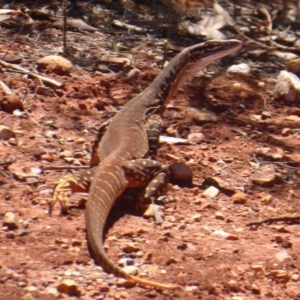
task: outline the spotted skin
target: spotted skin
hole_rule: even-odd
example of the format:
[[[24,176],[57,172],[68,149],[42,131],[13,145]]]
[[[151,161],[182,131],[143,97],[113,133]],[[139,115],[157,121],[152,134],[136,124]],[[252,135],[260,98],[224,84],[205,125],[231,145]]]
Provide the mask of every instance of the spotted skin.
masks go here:
[[[49,206],[49,212],[51,215],[54,204],[59,201],[61,206],[61,210],[63,213],[67,213],[69,209],[70,198],[73,193],[79,192],[83,192],[88,193],[91,182],[92,182],[95,170],[94,168],[89,170],[85,170],[81,171],[78,175],[71,174],[67,174],[60,177],[58,182],[55,187],[53,195],[52,200]]]
[[[154,154],[156,150],[149,146],[152,142],[148,140],[148,134],[151,140],[156,127],[154,114],[160,114],[164,108],[165,102],[171,94],[172,89],[179,86],[187,73],[195,74],[211,63],[223,57],[235,52],[242,47],[242,42],[235,40],[211,41],[201,44],[197,44],[187,48],[173,58],[165,68],[156,78],[146,90],[128,102],[122,108],[112,119],[110,123],[103,127],[96,141],[95,163],[93,159],[91,165],[97,165],[91,184],[86,209],[86,220],[87,238],[91,253],[96,263],[100,264],[106,271],[132,282],[161,289],[173,289],[179,286],[156,282],[128,274],[113,264],[106,255],[103,246],[103,230],[107,219],[116,199],[129,187],[145,187],[144,196],[150,200],[156,197],[162,189],[169,176],[165,166],[156,161],[148,162],[148,157]],[[154,134],[155,140],[158,134]]]
[[[149,147],[149,156],[153,159],[157,158],[156,157],[159,144],[159,136],[162,129],[162,120],[160,116],[156,114],[154,114],[150,116],[151,117],[147,120],[146,127],[147,132]]]
[[[132,161],[128,162],[124,162],[123,167],[125,171],[126,177],[128,181],[128,188],[133,188],[144,187],[144,191],[137,204],[136,207],[145,210],[150,204],[154,204],[155,200],[161,195],[162,195],[169,180],[169,171],[167,167],[163,164],[157,161],[154,161],[150,159],[139,159]],[[162,218],[158,215],[158,211],[153,214],[157,216],[156,221],[162,221]]]
[[[100,159],[97,147],[98,147],[105,132],[111,120],[104,122],[101,126],[94,142],[90,164],[93,167],[89,170],[83,170],[76,175],[72,174],[67,174],[61,177],[54,190],[53,199],[49,207],[49,212],[51,215],[54,204],[59,201],[61,205],[61,210],[63,213],[67,213],[69,209],[70,198],[73,193],[80,192],[88,193],[95,171],[95,167],[100,163]],[[169,178],[169,170],[162,164],[148,159],[132,161],[130,164],[124,164],[124,168],[129,182],[128,188],[142,187],[147,185],[151,178],[155,177],[160,169],[166,175],[160,175],[159,180],[163,180],[163,183],[158,184],[158,179],[155,179],[155,182],[151,184],[151,193],[146,193],[141,197],[139,198],[139,202],[136,207],[145,210],[150,203],[153,204],[157,197],[161,195],[162,186],[165,186]],[[160,116],[156,114],[149,117],[146,124],[146,128],[148,137],[149,149],[149,157],[155,159],[157,152],[160,132],[162,127],[162,120]],[[162,219],[156,211],[155,214],[161,222]],[[157,184],[157,192],[155,189]]]

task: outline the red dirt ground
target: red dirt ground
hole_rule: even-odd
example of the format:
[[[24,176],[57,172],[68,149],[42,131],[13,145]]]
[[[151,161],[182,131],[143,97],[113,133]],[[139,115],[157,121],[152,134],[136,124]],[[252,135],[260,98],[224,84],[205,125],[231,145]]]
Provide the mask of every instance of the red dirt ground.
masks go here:
[[[79,299],[219,299],[229,300],[272,299],[298,299],[300,295],[299,271],[300,265],[300,226],[296,223],[287,224],[282,222],[249,227],[248,222],[273,216],[296,215],[299,211],[300,186],[298,169],[287,164],[266,164],[284,179],[270,187],[261,187],[252,183],[250,176],[265,166],[261,161],[267,159],[253,156],[258,148],[269,147],[274,153],[299,154],[299,136],[295,134],[285,136],[282,129],[299,127],[296,123],[284,121],[290,114],[289,105],[273,102],[271,95],[279,68],[268,69],[273,60],[260,65],[258,70],[241,54],[210,67],[211,78],[196,78],[182,90],[176,93],[168,104],[176,107],[168,107],[164,114],[164,135],[175,133],[185,139],[190,132],[201,132],[205,137],[195,145],[173,145],[161,144],[158,159],[168,165],[176,161],[185,162],[193,171],[193,184],[188,186],[170,184],[167,196],[175,200],[165,205],[163,224],[158,225],[134,209],[135,201],[131,193],[119,198],[109,217],[104,243],[109,257],[117,264],[121,257],[130,257],[139,268],[139,275],[159,282],[180,284],[184,290],[165,291],[136,286],[131,288],[118,287],[116,278],[102,271],[92,260],[88,251],[85,233],[84,210],[78,203],[87,196],[81,194],[72,196],[72,215],[66,216],[59,215],[59,205],[55,206],[52,217],[48,215],[48,204],[55,182],[63,172],[59,170],[43,170],[42,166],[88,165],[92,142],[100,124],[111,116],[114,107],[122,105],[150,84],[160,70],[153,57],[146,54],[152,47],[144,44],[138,51],[129,49],[122,57],[130,54],[133,58],[131,68],[138,68],[141,72],[137,78],[127,76],[129,70],[122,70],[116,74],[99,74],[76,67],[75,61],[70,75],[59,76],[47,70],[41,73],[64,84],[62,88],[37,91],[40,82],[8,69],[0,73],[0,78],[22,99],[25,110],[20,116],[0,110],[0,124],[15,130],[16,138],[0,141],[0,160],[16,157],[16,162],[8,166],[0,166],[0,219],[8,212],[13,212],[18,218],[19,228],[12,231],[3,226],[0,231],[0,299],[20,299],[29,292],[35,299],[77,299],[56,289],[64,279],[73,279],[81,292]],[[23,51],[24,58],[22,66],[29,69],[38,59],[51,53],[45,39],[40,41],[40,50],[31,51],[27,46],[28,40],[23,36],[23,43],[15,44],[12,50]],[[205,179],[214,175],[228,183],[228,191],[221,191],[215,198],[205,198],[202,194],[206,187],[201,186]],[[202,124],[184,112],[186,107],[193,107],[217,118],[215,122]],[[246,61],[253,69],[252,75],[226,73],[227,66]],[[79,43],[83,41],[81,52],[88,51],[89,46],[87,38],[79,33],[69,33]],[[34,173],[40,170],[29,183],[13,176],[17,172]],[[138,252],[125,253],[123,249],[130,241],[137,244]],[[233,197],[234,191],[244,192],[246,201],[237,204]],[[269,119],[257,121],[253,116],[260,116],[267,111],[271,113]],[[90,40],[99,38],[95,33],[89,33]],[[118,53],[108,49],[109,55],[119,57]],[[53,34],[62,35],[59,30],[48,29]],[[53,41],[52,47],[58,46],[59,42]],[[0,50],[4,51],[6,46],[1,43]]]

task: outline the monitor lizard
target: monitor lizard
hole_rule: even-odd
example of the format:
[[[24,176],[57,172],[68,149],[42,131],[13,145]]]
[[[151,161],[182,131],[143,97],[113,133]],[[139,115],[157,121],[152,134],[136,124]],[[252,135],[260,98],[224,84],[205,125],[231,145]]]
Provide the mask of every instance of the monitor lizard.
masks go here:
[[[197,73],[208,65],[221,58],[235,52],[241,48],[242,42],[235,40],[210,41],[188,47],[174,57],[149,86],[141,93],[128,102],[112,119],[102,124],[94,143],[90,165],[95,170],[82,172],[80,176],[68,175],[62,178],[55,187],[53,199],[50,204],[50,213],[55,202],[60,201],[62,211],[68,211],[69,199],[72,192],[89,190],[85,216],[86,220],[87,239],[91,253],[96,262],[108,272],[138,284],[160,288],[175,288],[179,285],[166,284],[152,281],[128,274],[111,262],[108,258],[103,247],[103,230],[109,214],[117,198],[128,188],[145,187],[144,196],[145,201],[152,202],[161,194],[169,178],[168,168],[160,162],[150,159],[155,156],[161,124],[160,115],[164,109],[164,105],[174,88],[178,86],[181,80],[188,75]]]

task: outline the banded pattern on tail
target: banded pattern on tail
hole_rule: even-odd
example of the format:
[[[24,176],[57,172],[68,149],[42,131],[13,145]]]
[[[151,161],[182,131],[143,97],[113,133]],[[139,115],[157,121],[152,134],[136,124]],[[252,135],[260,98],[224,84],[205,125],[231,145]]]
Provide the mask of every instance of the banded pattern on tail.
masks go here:
[[[178,287],[175,285],[163,284],[134,276],[126,273],[109,260],[104,250],[102,241],[103,239],[103,229],[105,225],[107,217],[116,199],[126,188],[131,186],[130,180],[132,179],[132,176],[127,176],[123,166],[124,161],[119,160],[114,161],[114,165],[107,163],[100,167],[95,175],[95,179],[92,184],[91,189],[93,193],[90,193],[86,209],[86,214],[87,236],[91,252],[96,262],[104,268],[104,270],[115,275],[115,276],[124,278],[132,282],[159,288],[172,289]],[[154,173],[148,172],[148,175],[144,174],[146,180],[142,181],[134,180],[134,187],[144,186],[147,181],[150,177],[155,177],[155,174],[160,172],[157,167],[149,171],[155,171]],[[131,165],[135,164],[145,168],[142,163],[143,160],[131,161]]]

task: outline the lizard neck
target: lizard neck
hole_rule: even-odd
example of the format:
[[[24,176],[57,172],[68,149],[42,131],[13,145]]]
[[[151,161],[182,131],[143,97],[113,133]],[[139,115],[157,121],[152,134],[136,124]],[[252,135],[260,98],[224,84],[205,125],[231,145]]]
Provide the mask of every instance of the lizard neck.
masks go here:
[[[172,92],[180,87],[185,82],[208,65],[223,57],[235,52],[242,47],[242,43],[237,40],[228,40],[226,41],[211,41],[204,43],[194,45],[185,49],[174,57],[170,62],[156,78],[148,88],[142,93],[147,104],[148,107],[162,105],[166,102]]]

